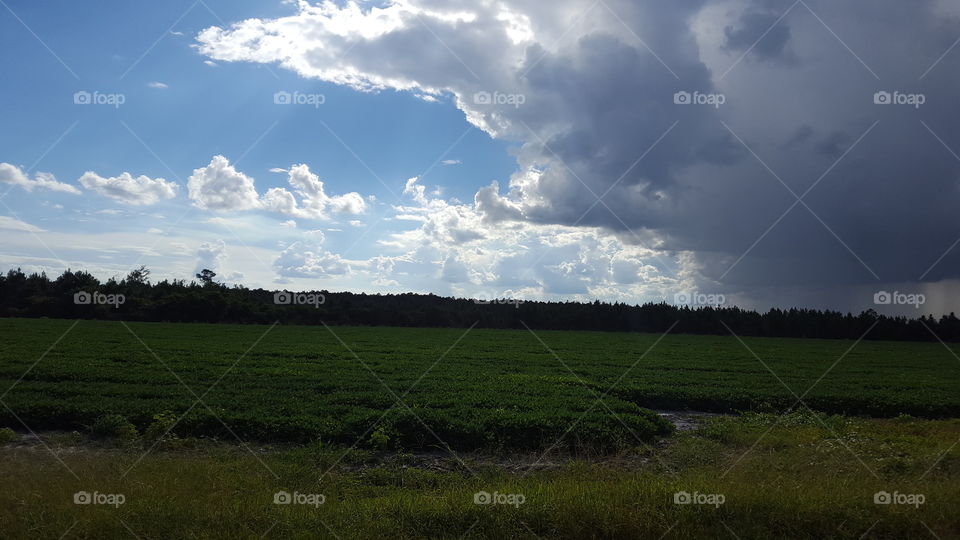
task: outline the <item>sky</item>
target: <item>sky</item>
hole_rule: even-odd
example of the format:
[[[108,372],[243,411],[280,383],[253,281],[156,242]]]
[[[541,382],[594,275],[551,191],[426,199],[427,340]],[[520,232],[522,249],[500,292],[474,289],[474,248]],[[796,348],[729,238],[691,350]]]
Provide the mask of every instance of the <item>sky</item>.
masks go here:
[[[710,0],[650,1],[626,0],[431,0],[373,1],[194,0],[99,2],[0,0],[0,116],[0,267],[58,274],[67,268],[88,270],[104,280],[146,264],[155,279],[188,279],[208,268],[224,283],[272,289],[432,293],[462,297],[737,305],[758,310],[793,306],[915,315],[948,313],[960,307],[960,47],[960,4],[950,1]]]

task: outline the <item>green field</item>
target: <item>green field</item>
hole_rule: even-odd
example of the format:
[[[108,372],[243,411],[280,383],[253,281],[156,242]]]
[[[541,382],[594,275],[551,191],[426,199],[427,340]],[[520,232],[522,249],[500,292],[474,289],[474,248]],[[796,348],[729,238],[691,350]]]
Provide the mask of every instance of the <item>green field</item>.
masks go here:
[[[226,426],[244,440],[305,442],[318,441],[412,450],[449,444],[454,449],[538,449],[550,446],[569,430],[561,444],[608,451],[669,433],[669,425],[641,407],[711,411],[786,411],[801,395],[810,407],[821,412],[892,417],[903,413],[926,417],[960,416],[960,361],[941,344],[876,342],[839,341],[670,335],[665,336],[582,332],[371,328],[128,323],[88,321],[0,319],[0,333],[6,336],[0,354],[0,388],[11,388],[2,399],[10,408],[0,411],[1,424],[21,430],[20,420],[34,429],[83,430],[104,414],[121,414],[143,431],[162,412],[178,418],[174,434],[233,439]]]
[[[0,455],[0,538],[872,538],[960,538],[960,420],[943,418],[960,416],[960,361],[942,344],[840,341],[581,332],[218,325],[0,319],[0,429]],[[645,407],[735,413],[693,418],[694,428],[680,431]],[[122,506],[74,504],[78,492],[124,495]],[[323,505],[273,504],[278,491],[324,496]],[[722,505],[675,504],[680,492],[723,495]],[[923,504],[875,504],[877,492],[922,495]],[[522,495],[523,504],[475,504],[479,492]]]

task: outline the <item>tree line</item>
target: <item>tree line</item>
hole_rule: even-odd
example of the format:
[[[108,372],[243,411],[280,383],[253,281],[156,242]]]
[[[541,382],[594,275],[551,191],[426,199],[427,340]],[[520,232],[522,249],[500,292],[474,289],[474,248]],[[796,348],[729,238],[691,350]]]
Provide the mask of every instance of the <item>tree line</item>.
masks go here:
[[[25,274],[18,268],[0,276],[0,316],[169,322],[268,324],[278,321],[285,324],[432,327],[469,327],[515,329],[612,331],[662,333],[670,329],[675,333],[806,338],[860,339],[910,341],[960,341],[960,321],[953,313],[936,318],[928,315],[915,318],[881,315],[870,309],[857,315],[826,310],[800,309],[772,309],[764,313],[732,307],[691,307],[657,303],[642,304],[522,301],[508,300],[480,302],[472,299],[442,297],[431,294],[373,294],[327,291],[291,292],[226,286],[215,282],[215,273],[206,269],[191,280],[166,280],[150,283],[149,270],[142,266],[121,279],[112,278],[102,283],[89,272],[68,270],[53,280],[44,273]]]

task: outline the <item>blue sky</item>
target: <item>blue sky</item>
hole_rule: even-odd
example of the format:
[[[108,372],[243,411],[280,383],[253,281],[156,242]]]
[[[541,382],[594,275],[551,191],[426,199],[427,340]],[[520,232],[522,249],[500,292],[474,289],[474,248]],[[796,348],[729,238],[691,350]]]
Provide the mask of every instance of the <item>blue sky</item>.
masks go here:
[[[0,67],[3,71],[0,141],[0,265],[58,273],[69,265],[108,278],[145,263],[157,278],[189,279],[200,268],[212,268],[225,283],[267,287],[638,302],[708,298],[760,309],[795,306],[935,314],[955,308],[960,288],[960,224],[954,219],[960,199],[960,127],[944,119],[956,117],[960,90],[960,9],[945,0],[922,0],[908,8],[891,0],[860,6],[821,1],[707,0],[680,3],[562,0],[547,5],[523,0],[475,2],[416,0],[318,2],[273,0],[76,3],[2,0],[0,10]],[[874,295],[885,290],[926,295],[921,307],[876,305]]]
[[[332,186],[386,198],[390,195],[370,169],[396,192],[402,191],[404,180],[425,171],[470,128],[460,111],[448,104],[430,104],[405,93],[390,91],[370,95],[324,82],[306,80],[289,71],[248,64],[207,65],[192,45],[197,31],[222,21],[290,14],[292,7],[270,2],[209,2],[212,13],[192,0],[185,2],[142,2],[88,5],[63,2],[54,9],[30,2],[8,4],[29,29],[7,12],[0,20],[0,40],[5,50],[18,52],[3,58],[8,76],[3,114],[18,130],[4,132],[1,140],[8,161],[31,166],[72,124],[77,125],[34,167],[70,181],[88,170],[117,173],[124,171],[175,179],[206,163],[213,153],[243,159],[244,169],[267,188],[284,182],[267,170],[302,162],[315,167]],[[471,156],[467,167],[434,167],[429,180],[446,187],[450,196],[470,199],[477,185],[508,176],[514,166],[503,144],[478,131],[471,130],[449,153],[447,160]],[[72,95],[81,90],[125,94],[126,102],[120,107],[76,107]],[[324,94],[323,107],[277,107],[272,96],[279,91]],[[147,86],[155,81],[169,86],[161,89]],[[347,145],[360,157],[355,159],[343,146]],[[135,23],[115,24],[116,19]]]
[[[368,226],[377,237],[387,231],[410,228],[408,224],[377,222],[402,191],[408,178],[417,176],[432,189],[441,186],[444,197],[470,201],[478,186],[509,177],[515,165],[508,152],[510,142],[496,141],[464,120],[464,114],[446,99],[432,103],[393,89],[370,94],[322,81],[307,80],[287,70],[245,63],[205,63],[208,59],[196,51],[194,37],[201,29],[227,21],[294,13],[294,7],[276,2],[233,1],[200,3],[190,2],[148,2],[81,4],[63,1],[54,8],[31,2],[8,2],[9,10],[0,10],[0,40],[6,77],[0,111],[11,128],[0,133],[1,160],[33,172],[48,172],[64,183],[73,183],[87,170],[111,177],[124,172],[168,179],[182,186],[176,198],[132,214],[122,203],[102,198],[11,190],[5,201],[21,220],[49,230],[63,229],[94,234],[104,230],[138,232],[154,227],[165,231],[190,208],[184,204],[186,180],[194,169],[207,164],[213,155],[224,155],[264,190],[287,184],[283,175],[269,170],[303,163],[319,174],[331,192],[355,191],[382,201],[358,219],[306,222],[301,226],[324,230],[331,246],[350,250],[351,257],[371,258],[381,251],[373,242],[354,243]],[[123,94],[123,105],[79,106],[74,103],[74,92]],[[273,102],[276,91],[323,96],[323,105],[283,106]],[[209,227],[206,215],[199,212],[188,215],[171,232]],[[244,233],[247,244],[270,246],[269,240]],[[53,258],[49,250],[40,249],[36,255]],[[54,254],[72,263],[72,259],[54,249]],[[156,266],[156,274],[176,276]],[[124,214],[96,214],[107,210]],[[153,266],[149,257],[139,261]],[[123,264],[122,256],[110,263]]]

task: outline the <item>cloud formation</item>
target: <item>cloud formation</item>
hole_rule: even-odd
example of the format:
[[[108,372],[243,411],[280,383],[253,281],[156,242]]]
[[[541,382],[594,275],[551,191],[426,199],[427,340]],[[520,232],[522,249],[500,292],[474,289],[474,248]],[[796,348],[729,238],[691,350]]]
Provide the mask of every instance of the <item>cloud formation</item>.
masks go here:
[[[275,19],[249,19],[225,28],[211,27],[197,35],[199,50],[213,60],[276,63],[303,76],[372,91],[390,88],[454,103],[471,123],[497,138],[521,141],[516,170],[501,191],[499,183],[478,188],[472,208],[429,199],[415,182],[405,192],[415,203],[401,213],[423,220],[419,229],[390,241],[408,245],[417,235],[445,246],[485,241],[503,230],[521,231],[495,263],[474,262],[466,251],[434,254],[444,276],[462,281],[461,260],[478,276],[494,273],[502,278],[533,259],[521,246],[538,227],[554,226],[581,232],[583,245],[549,244],[554,254],[541,256],[534,280],[519,276],[510,283],[572,294],[669,274],[675,282],[742,294],[767,305],[801,303],[809,291],[894,282],[940,281],[960,277],[960,250],[945,253],[960,235],[960,226],[953,217],[960,202],[960,126],[943,120],[960,115],[960,53],[945,54],[960,35],[960,18],[936,1],[841,3],[824,0],[698,0],[642,3],[626,0],[600,2],[506,0],[481,4],[460,1],[404,0],[378,6],[299,2],[296,14]],[[658,261],[625,259],[598,247],[610,242],[656,252]],[[923,107],[875,103],[878,92],[924,95]],[[722,107],[674,100],[678,91],[693,96],[725,96]],[[270,204],[289,213],[306,208],[291,203],[292,193],[277,192]]]
[[[0,216],[0,229],[11,231],[34,233],[44,232],[44,230],[40,228],[9,216]]]
[[[363,198],[357,193],[353,192],[337,196],[330,196],[326,194],[323,183],[318,176],[310,171],[307,165],[302,164],[293,166],[287,171],[289,184],[300,197],[300,204],[290,191],[284,188],[272,188],[263,196],[263,204],[264,208],[296,217],[319,219],[326,219],[331,213],[338,214],[362,214],[366,209],[366,204]]]
[[[0,163],[0,182],[17,186],[31,192],[35,189],[40,189],[73,194],[80,194],[79,190],[73,186],[57,181],[52,174],[40,172],[35,174],[32,179],[18,167],[8,163]]]
[[[582,300],[597,298],[620,301],[663,300],[669,288],[679,286],[679,281],[654,265],[657,257],[653,250],[619,241],[601,228],[529,223],[521,221],[487,224],[484,220],[484,202],[480,197],[472,204],[449,202],[430,193],[417,177],[407,180],[403,201],[393,209],[398,219],[417,224],[414,228],[389,235],[379,243],[395,255],[377,257],[376,269],[385,268],[387,259],[394,279],[406,284],[411,276],[429,276],[446,285],[448,294],[470,297],[576,298]],[[372,259],[364,266],[356,265],[358,269],[373,273],[374,263]]]
[[[224,156],[218,155],[213,157],[209,165],[195,170],[188,180],[189,197],[198,208],[224,212],[260,209],[276,212],[293,217],[313,219],[328,219],[331,214],[362,214],[366,209],[366,203],[358,193],[353,192],[336,196],[326,194],[323,182],[303,164],[292,166],[288,169],[272,169],[271,172],[283,172],[288,174],[288,181],[294,192],[301,197],[299,202],[292,191],[282,188],[271,188],[262,197],[258,195],[253,178],[235,169]]]
[[[352,270],[347,261],[339,256],[323,249],[322,245],[325,238],[321,231],[308,231],[304,240],[294,242],[284,249],[274,261],[273,266],[282,283],[288,278],[321,278],[348,274]]]
[[[209,165],[194,170],[188,181],[188,196],[198,208],[219,211],[234,211],[254,209],[260,207],[260,202],[252,178],[238,171],[230,164],[228,159],[220,154],[213,157]]]
[[[83,187],[99,194],[127,204],[138,206],[143,205],[152,205],[162,200],[174,198],[177,192],[178,186],[174,183],[161,178],[152,179],[143,175],[134,178],[129,172],[124,172],[118,176],[104,178],[89,170],[77,180]]]

